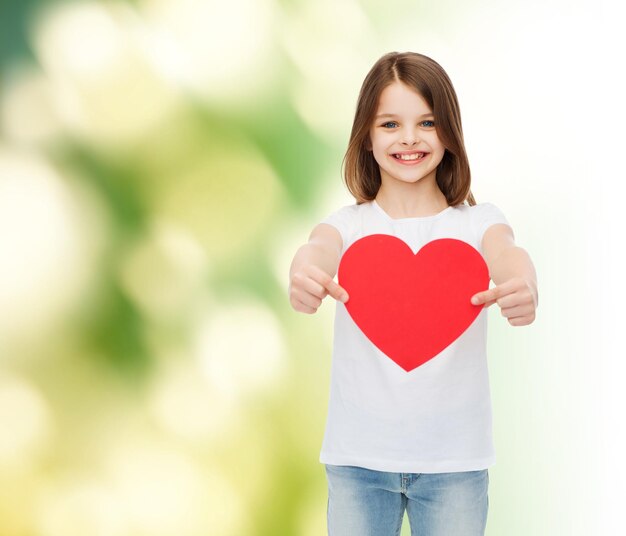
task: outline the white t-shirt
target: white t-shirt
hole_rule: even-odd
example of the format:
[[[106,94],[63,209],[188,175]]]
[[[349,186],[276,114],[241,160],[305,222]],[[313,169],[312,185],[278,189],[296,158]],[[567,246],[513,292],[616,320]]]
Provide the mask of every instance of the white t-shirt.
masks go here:
[[[483,309],[463,334],[432,359],[408,372],[375,347],[355,323],[343,303],[337,301],[336,306],[328,414],[320,458],[321,464],[352,465],[381,471],[423,473],[451,472],[481,470],[496,463],[492,437],[492,414],[486,351],[487,309]],[[492,203],[452,206],[433,216],[393,219],[375,201],[344,206],[321,221],[337,228],[343,239],[343,253],[354,241],[371,234],[389,234],[401,239],[416,253],[429,242],[441,238],[455,238],[466,242],[482,254],[481,241],[486,228],[496,223],[509,224],[502,212]]]

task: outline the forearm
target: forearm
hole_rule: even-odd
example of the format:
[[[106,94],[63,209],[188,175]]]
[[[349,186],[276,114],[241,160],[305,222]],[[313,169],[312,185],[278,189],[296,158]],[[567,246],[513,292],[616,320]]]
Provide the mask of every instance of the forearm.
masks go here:
[[[492,263],[490,267],[490,275],[495,284],[498,285],[512,278],[522,278],[528,283],[535,298],[535,304],[538,305],[538,291],[536,270],[528,253],[521,247],[516,246],[505,249]]]
[[[334,277],[337,271],[340,257],[340,252],[327,248],[312,242],[310,242],[300,247],[296,253],[292,262],[289,275],[290,281],[295,272],[299,270],[301,266],[308,264],[312,264],[320,268],[332,277]]]

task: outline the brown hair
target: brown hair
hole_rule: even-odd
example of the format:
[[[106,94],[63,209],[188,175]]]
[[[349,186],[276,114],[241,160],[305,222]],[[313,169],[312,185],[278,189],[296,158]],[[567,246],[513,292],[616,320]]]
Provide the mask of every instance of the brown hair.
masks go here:
[[[381,184],[380,170],[372,152],[367,150],[366,143],[369,139],[369,131],[375,115],[381,93],[389,85],[397,81],[401,82],[415,90],[426,100],[434,115],[436,132],[445,149],[444,155],[436,171],[436,181],[450,206],[456,206],[467,200],[470,206],[477,204],[470,190],[471,178],[469,164],[464,145],[459,104],[452,83],[444,70],[437,62],[422,54],[411,52],[390,52],[381,57],[369,71],[360,90],[353,124],[347,150],[343,160],[343,174],[346,185],[358,204],[375,199]]]

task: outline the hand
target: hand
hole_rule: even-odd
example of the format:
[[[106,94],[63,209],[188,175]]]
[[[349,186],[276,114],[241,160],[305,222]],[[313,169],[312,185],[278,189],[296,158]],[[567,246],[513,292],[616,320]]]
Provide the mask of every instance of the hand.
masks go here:
[[[485,291],[475,294],[471,300],[471,304],[478,305],[484,303],[484,307],[488,307],[495,303],[500,306],[502,315],[507,318],[508,322],[514,326],[520,326],[527,325],[533,322],[535,318],[535,311],[538,305],[538,298],[536,289],[532,286],[523,278],[517,277],[509,280],[499,285]]]
[[[335,299],[345,303],[349,298],[347,292],[334,281],[331,276],[318,267],[310,264],[302,267],[300,271],[294,273],[289,288],[290,303],[296,311],[312,314],[316,312],[325,296],[329,295]]]

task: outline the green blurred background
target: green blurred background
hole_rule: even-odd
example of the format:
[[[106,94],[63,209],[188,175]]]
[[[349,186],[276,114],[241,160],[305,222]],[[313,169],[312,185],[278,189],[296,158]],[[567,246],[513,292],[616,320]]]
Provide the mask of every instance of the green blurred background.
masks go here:
[[[529,251],[539,274],[540,302],[537,320],[529,327],[511,328],[495,306],[490,309],[489,356],[498,462],[491,470],[489,536],[613,534],[603,506],[600,433],[601,355],[593,333],[604,326],[602,316],[587,317],[572,305],[572,289],[585,310],[599,309],[595,268],[587,253],[607,254],[592,224],[603,190],[583,187],[600,172],[592,160],[576,158],[576,147],[603,150],[602,139],[591,132],[579,110],[589,106],[603,68],[596,60],[604,45],[600,12],[588,2],[462,2],[250,0],[155,0],[80,2],[1,0],[0,21],[0,536],[159,536],[320,535],[326,532],[326,479],[318,459],[327,407],[334,305],[327,300],[315,316],[294,313],[287,300],[288,270],[293,255],[316,223],[337,207],[353,202],[341,182],[340,168],[361,83],[370,67],[384,52],[412,50],[430,55],[446,68],[459,94],[476,200],[496,203],[510,219],[518,244]]]

